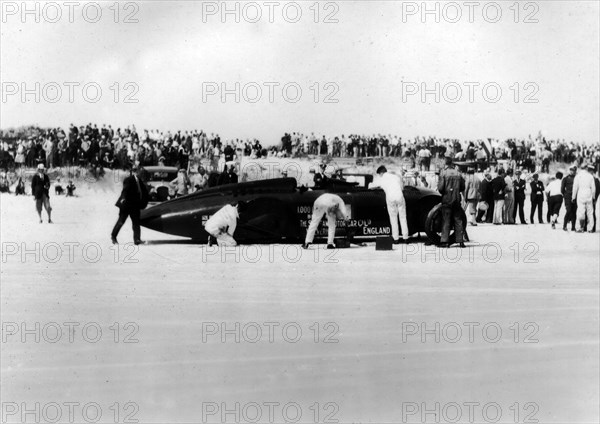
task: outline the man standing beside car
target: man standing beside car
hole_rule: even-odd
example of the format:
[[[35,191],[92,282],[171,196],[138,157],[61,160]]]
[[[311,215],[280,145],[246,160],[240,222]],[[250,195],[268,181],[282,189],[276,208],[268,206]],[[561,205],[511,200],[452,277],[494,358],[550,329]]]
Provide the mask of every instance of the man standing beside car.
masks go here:
[[[369,185],[369,189],[381,188],[385,192],[387,209],[389,215],[393,240],[394,244],[401,244],[400,231],[398,223],[399,221],[404,244],[409,242],[409,233],[406,215],[406,204],[403,192],[403,182],[400,176],[388,172],[385,166],[380,166],[376,171],[379,177],[377,181],[373,182]]]
[[[313,242],[316,231],[324,215],[327,215],[328,227],[328,234],[327,249],[335,249],[334,241],[336,228],[336,223],[338,219],[342,219],[348,221],[350,218],[346,212],[346,206],[342,198],[336,194],[326,193],[320,196],[315,200],[312,211],[311,221],[306,234],[305,243],[302,245],[303,249],[308,249],[309,245]]]
[[[596,190],[594,178],[590,172],[588,172],[586,165],[582,165],[580,171],[575,178],[573,186],[572,201],[577,203],[577,215],[578,227],[577,232],[585,232],[586,230],[591,233],[594,226],[594,221],[593,212]]]
[[[465,190],[465,180],[454,167],[451,154],[447,154],[445,158],[445,167],[440,173],[440,178],[438,184],[438,190],[442,196],[442,212],[443,222],[441,239],[439,247],[450,247],[449,238],[451,223],[454,223],[456,241],[462,249],[466,247],[463,240],[463,228],[461,216],[463,212],[461,206],[461,195]]]
[[[561,182],[561,192],[565,205],[566,212],[563,221],[563,231],[567,231],[567,227],[570,222],[571,226],[571,231],[576,231],[576,217],[577,203],[572,201],[573,184],[577,170],[577,166],[574,165],[569,168],[569,175],[563,178]]]
[[[142,244],[141,238],[140,221],[140,211],[147,206],[149,199],[149,195],[147,187],[141,180],[138,174],[139,170],[138,165],[132,165],[130,176],[124,179],[123,184],[123,189],[116,205],[119,209],[119,215],[118,220],[113,229],[111,235],[111,240],[114,244],[118,244],[117,237],[120,230],[129,216],[131,218],[135,245]]]

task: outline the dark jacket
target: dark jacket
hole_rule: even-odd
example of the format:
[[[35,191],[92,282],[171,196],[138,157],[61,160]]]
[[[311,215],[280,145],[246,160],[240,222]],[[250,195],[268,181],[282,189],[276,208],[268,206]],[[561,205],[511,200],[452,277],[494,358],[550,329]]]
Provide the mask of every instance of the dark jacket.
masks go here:
[[[516,199],[524,199],[526,196],[525,192],[526,190],[526,181],[523,179],[515,179],[513,182],[513,186],[514,194]]]
[[[33,177],[31,185],[32,191],[32,195],[37,199],[41,199],[45,194],[48,198],[49,196],[50,181],[48,175],[44,174],[41,178],[38,172]]]
[[[563,179],[561,183],[561,192],[565,201],[570,203],[572,199],[573,184],[574,180],[575,177],[570,174],[563,178]]]
[[[544,185],[541,181],[537,180],[539,181],[533,181],[530,183],[531,191],[531,196],[530,194],[531,201],[538,201],[542,200],[543,202],[544,194]]]
[[[481,183],[480,187],[481,193],[481,200],[488,201],[493,200],[493,193],[491,184],[491,180],[488,181],[485,177]]]
[[[441,173],[438,185],[438,190],[442,196],[442,204],[447,205],[453,205],[460,204],[461,200],[461,194],[465,189],[465,179],[453,168],[446,168]]]
[[[491,181],[491,185],[493,193],[493,196],[494,200],[503,200],[505,197],[505,189],[507,184],[506,184],[504,176],[498,175]]]
[[[219,185],[219,181],[220,175],[218,172],[211,172],[208,177],[206,186],[210,188],[210,187],[214,187],[218,185]]]
[[[319,172],[315,174],[313,179],[315,188],[320,188],[325,186],[327,182],[328,178],[324,173]]]
[[[149,195],[147,187],[138,177],[136,183],[136,177],[132,175],[123,180],[123,189],[119,198],[116,204],[119,208],[130,209],[143,209],[147,206],[149,199]]]

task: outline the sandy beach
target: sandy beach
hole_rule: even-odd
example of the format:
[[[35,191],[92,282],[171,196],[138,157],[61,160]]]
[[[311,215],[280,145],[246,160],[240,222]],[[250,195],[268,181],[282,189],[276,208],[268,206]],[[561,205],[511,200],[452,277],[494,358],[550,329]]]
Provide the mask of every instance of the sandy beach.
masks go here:
[[[387,252],[377,252],[373,244],[330,252],[317,245],[306,252],[293,245],[249,246],[218,250],[142,228],[143,246],[133,246],[130,222],[121,230],[119,247],[111,245],[109,233],[117,217],[118,184],[79,183],[76,198],[51,196],[54,224],[38,223],[32,198],[1,194],[2,255],[1,288],[2,349],[1,365],[3,422],[68,422],[138,422],[142,423],[275,422],[326,423],[485,422],[593,423],[599,421],[599,234],[578,234],[551,229],[548,225],[481,226],[468,228],[471,240],[467,249],[438,249],[419,242]]]

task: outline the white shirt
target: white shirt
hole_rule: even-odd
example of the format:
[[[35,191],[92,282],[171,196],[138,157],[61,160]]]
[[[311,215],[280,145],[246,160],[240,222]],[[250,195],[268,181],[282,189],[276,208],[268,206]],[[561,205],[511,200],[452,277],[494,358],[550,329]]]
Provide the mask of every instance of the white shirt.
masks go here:
[[[315,200],[314,204],[313,211],[317,209],[324,210],[329,214],[334,214],[343,219],[349,219],[350,217],[347,211],[346,206],[343,200],[340,196],[333,194],[329,193],[325,193],[320,196]]]
[[[230,235],[234,234],[239,216],[237,207],[230,205],[226,205],[209,218],[204,227],[207,232],[212,235],[220,234],[223,231],[228,227],[226,232]]]
[[[558,179],[555,179],[547,185],[546,190],[547,195],[550,196],[562,195],[561,188],[561,186],[562,180]]]
[[[386,195],[386,201],[397,201],[404,200],[403,191],[403,183],[402,178],[397,175],[393,174],[389,172],[384,173],[384,174],[369,185],[369,189],[378,188],[383,189]]]
[[[576,200],[579,202],[586,202],[593,201],[595,194],[595,185],[594,178],[587,170],[583,170],[577,174],[574,180],[573,187],[573,192],[572,197],[574,201]]]

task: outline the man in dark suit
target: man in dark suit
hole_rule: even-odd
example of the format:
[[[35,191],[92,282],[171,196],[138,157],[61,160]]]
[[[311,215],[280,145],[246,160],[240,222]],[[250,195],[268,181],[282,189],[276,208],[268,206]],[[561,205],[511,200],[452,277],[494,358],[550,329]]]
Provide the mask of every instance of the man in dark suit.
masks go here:
[[[123,190],[116,204],[119,209],[119,216],[111,234],[111,239],[114,244],[118,244],[117,236],[127,217],[131,218],[134,237],[134,242],[137,246],[142,243],[140,235],[140,211],[146,207],[149,199],[149,195],[147,187],[141,180],[138,174],[139,170],[138,166],[134,165],[131,170],[131,174],[123,182]]]
[[[463,236],[463,229],[461,217],[462,213],[461,200],[461,195],[465,190],[465,182],[463,177],[454,167],[452,153],[447,153],[445,159],[445,168],[440,172],[440,176],[438,184],[438,190],[442,196],[442,217],[443,219],[441,241],[438,247],[450,247],[449,236],[452,226],[454,226],[456,241],[462,249],[465,247]]]
[[[563,225],[563,230],[567,232],[567,227],[570,222],[571,226],[571,231],[575,232],[576,228],[576,215],[577,203],[572,201],[573,184],[577,170],[577,166],[574,165],[569,168],[569,175],[562,179],[561,186],[561,191],[564,200],[566,211],[564,218]]]
[[[505,179],[505,172],[503,168],[499,168],[498,173],[496,177],[492,179],[491,184],[493,195],[494,202],[493,225],[499,225],[503,224],[504,202],[506,193],[505,190],[507,185]]]
[[[318,166],[317,172],[315,174],[313,179],[314,183],[314,187],[315,189],[324,188],[327,182],[328,178],[325,173],[326,165],[325,163],[320,163]]]
[[[477,215],[476,222],[483,222],[482,219],[485,214],[486,220],[484,221],[490,223],[492,222],[494,207],[493,192],[491,184],[492,179],[490,173],[487,169],[484,173],[484,177],[481,183],[480,188],[480,199],[488,205],[487,211],[483,210],[479,210]]]
[[[533,180],[530,184],[531,189],[531,193],[530,197],[531,203],[530,222],[533,224],[536,209],[538,209],[538,220],[540,224],[543,224],[543,211],[542,213],[544,198],[544,184],[538,179],[539,177],[537,173],[533,173]]]
[[[52,210],[49,199],[50,180],[48,176],[45,172],[45,168],[43,163],[40,163],[37,167],[37,171],[32,180],[32,194],[36,203],[36,207],[40,221],[38,222],[42,223],[42,206],[44,207],[48,215],[48,223],[52,223],[51,216],[51,210]]]
[[[516,177],[513,183],[514,196],[515,200],[515,206],[513,212],[513,218],[516,223],[517,209],[518,211],[521,224],[528,224],[525,220],[524,209],[524,204],[526,196],[525,192],[526,190],[526,180],[521,178],[521,170],[515,171]]]

